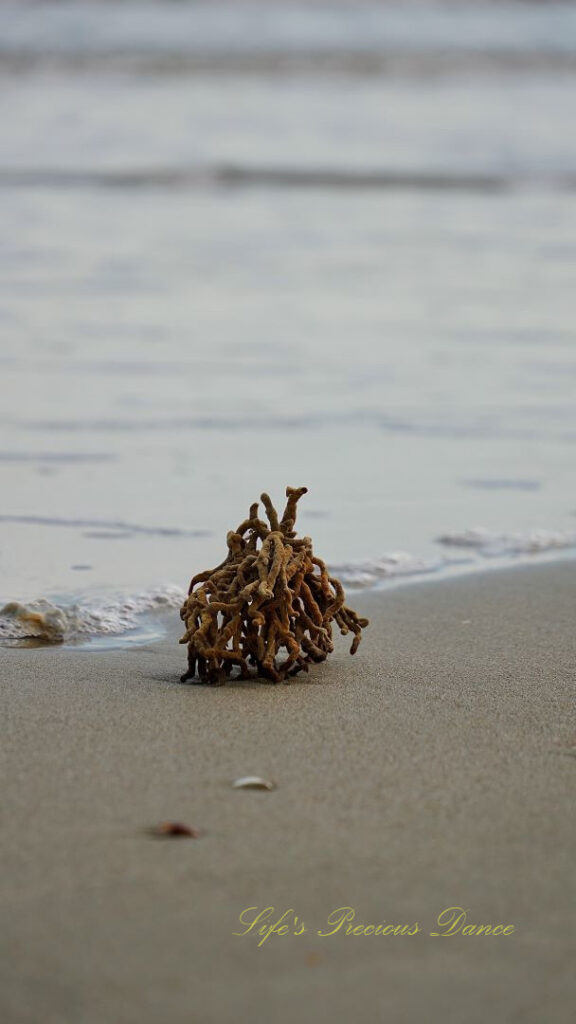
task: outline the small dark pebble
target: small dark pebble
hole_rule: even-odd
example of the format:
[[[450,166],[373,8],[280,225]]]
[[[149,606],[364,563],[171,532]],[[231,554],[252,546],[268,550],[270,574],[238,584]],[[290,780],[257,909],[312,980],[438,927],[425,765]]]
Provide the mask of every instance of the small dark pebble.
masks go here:
[[[199,830],[192,828],[181,822],[163,822],[148,830],[151,835],[162,838],[169,837],[177,837],[198,838],[203,834]]]

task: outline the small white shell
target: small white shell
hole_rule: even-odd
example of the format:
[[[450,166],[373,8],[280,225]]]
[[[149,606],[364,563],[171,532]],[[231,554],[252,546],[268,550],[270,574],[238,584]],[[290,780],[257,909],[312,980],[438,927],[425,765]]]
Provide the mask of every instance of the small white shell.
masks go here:
[[[247,776],[236,779],[233,783],[233,788],[238,789],[257,789],[270,791],[276,788],[276,784],[273,782],[257,776]]]

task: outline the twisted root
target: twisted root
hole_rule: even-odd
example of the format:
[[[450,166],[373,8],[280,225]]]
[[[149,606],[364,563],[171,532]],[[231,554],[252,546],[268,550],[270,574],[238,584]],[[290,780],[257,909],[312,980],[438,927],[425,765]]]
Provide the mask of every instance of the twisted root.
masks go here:
[[[328,573],[325,563],[313,554],[311,538],[297,538],[294,530],[298,500],[308,489],[286,487],[287,504],[280,520],[269,496],[260,495],[270,526],[258,518],[258,502],[251,505],[247,519],[227,535],[228,555],[219,566],[194,576],[180,614],[187,630],[179,643],[188,644],[188,668],[181,681],[193,679],[197,675],[200,682],[221,686],[237,665],[241,680],[260,676],[277,683],[308,669],[310,662],[321,662],[333,651],[332,621],[336,622],[342,634],[354,633],[350,653],[355,654],[361,639],[361,631],[369,622],[344,605],[343,585]],[[282,661],[277,658],[282,647],[287,652]]]

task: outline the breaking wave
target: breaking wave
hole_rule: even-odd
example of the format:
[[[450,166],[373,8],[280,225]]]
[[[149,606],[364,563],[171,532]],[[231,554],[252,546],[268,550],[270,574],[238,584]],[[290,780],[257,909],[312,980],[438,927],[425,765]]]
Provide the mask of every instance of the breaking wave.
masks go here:
[[[404,552],[398,552],[384,555],[376,559],[356,562],[348,562],[328,567],[331,573],[337,576],[345,585],[356,588],[370,588],[383,581],[394,578],[436,573],[446,566],[448,560],[444,558],[436,559],[421,559]]]
[[[0,644],[17,645],[26,641],[48,644],[79,644],[96,640],[111,641],[115,638],[124,638],[124,642],[146,642],[161,635],[164,629],[146,629],[143,624],[167,611],[180,609],[187,592],[177,584],[165,584],[131,595],[116,596],[108,599],[89,597],[70,603],[41,598],[27,603],[12,601],[0,608]],[[503,568],[543,557],[547,559],[576,551],[576,530],[557,531],[541,529],[518,533],[496,533],[483,528],[473,528],[460,532],[448,533],[436,539],[443,547],[461,549],[461,553],[427,558],[420,558],[405,552],[388,553],[373,559],[330,564],[328,570],[352,590],[381,588],[389,584],[425,577],[442,577],[486,569],[488,565]]]
[[[515,533],[496,533],[483,528],[472,528],[461,532],[449,533],[439,537],[438,542],[446,546],[473,550],[485,557],[519,556],[539,554],[576,548],[576,530],[560,531],[541,529]]]
[[[148,591],[102,603],[92,600],[81,601],[69,605],[56,603],[43,599],[27,603],[9,602],[0,609],[0,642],[33,639],[47,643],[81,642],[96,637],[112,637],[121,635],[140,627],[140,617],[180,607],[185,596],[184,590],[176,585],[169,584]]]

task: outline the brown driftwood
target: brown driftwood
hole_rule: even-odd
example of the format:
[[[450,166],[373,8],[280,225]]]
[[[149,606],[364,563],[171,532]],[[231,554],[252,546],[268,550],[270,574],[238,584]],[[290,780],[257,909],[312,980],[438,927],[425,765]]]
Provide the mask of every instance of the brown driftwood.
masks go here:
[[[194,575],[180,613],[187,629],[179,643],[188,644],[188,670],[181,678],[216,685],[222,685],[237,666],[241,680],[260,676],[277,683],[303,670],[307,672],[310,662],[321,662],[333,651],[332,621],[336,622],[342,634],[354,634],[350,653],[355,654],[361,639],[361,631],[369,622],[346,606],[342,583],[329,574],[324,562],[313,554],[311,538],[297,538],[294,528],[298,501],[308,489],[286,487],[287,504],[280,520],[269,496],[260,495],[270,526],[258,518],[258,502],[252,505],[247,519],[227,535],[228,555],[218,567]],[[281,661],[276,659],[282,647],[286,653]]]

